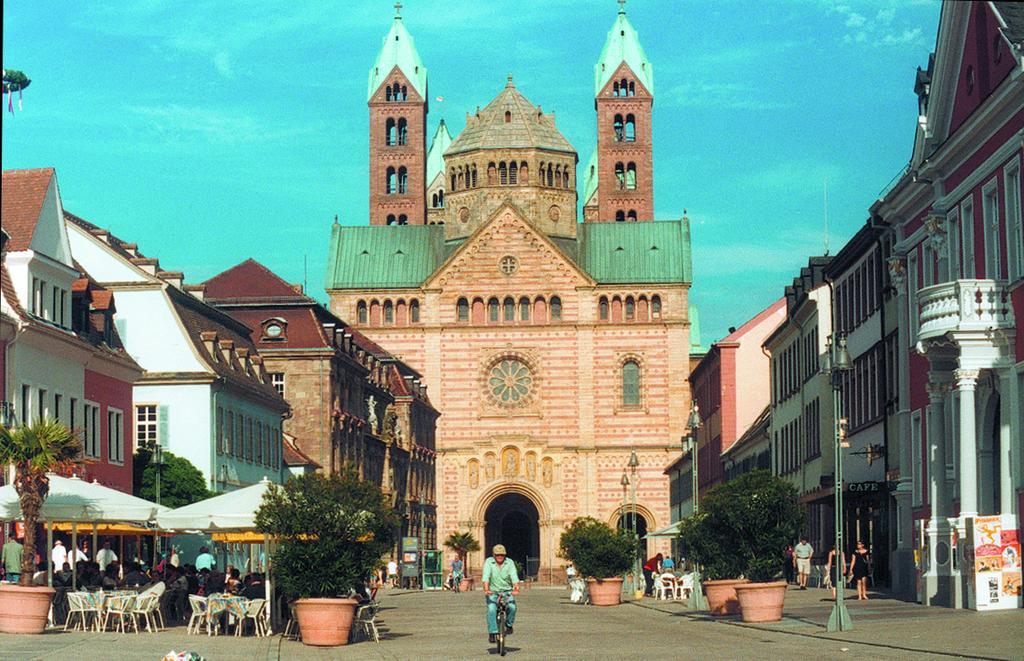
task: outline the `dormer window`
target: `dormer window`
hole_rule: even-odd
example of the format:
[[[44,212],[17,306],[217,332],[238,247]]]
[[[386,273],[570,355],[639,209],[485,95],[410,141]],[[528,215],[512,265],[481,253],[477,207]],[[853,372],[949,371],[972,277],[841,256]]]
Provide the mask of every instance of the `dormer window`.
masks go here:
[[[287,322],[280,318],[274,318],[264,321],[261,326],[262,332],[261,341],[282,341],[287,339]]]

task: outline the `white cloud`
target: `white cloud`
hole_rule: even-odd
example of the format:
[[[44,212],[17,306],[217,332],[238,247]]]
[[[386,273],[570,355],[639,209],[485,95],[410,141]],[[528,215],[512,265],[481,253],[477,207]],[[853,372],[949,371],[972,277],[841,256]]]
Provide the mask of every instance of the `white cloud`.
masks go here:
[[[878,2],[864,2],[856,7],[866,13],[862,14],[849,5],[843,4],[834,5],[827,2],[820,3],[827,13],[838,15],[843,21],[843,26],[848,30],[841,40],[847,44],[862,44],[869,43],[874,46],[924,46],[920,28],[909,26],[898,20],[897,12],[901,5],[894,0],[882,0]],[[879,6],[873,17],[869,18],[870,5]]]
[[[860,27],[865,24],[867,19],[863,16],[853,11],[848,17],[845,24],[847,27],[854,28]]]
[[[247,113],[212,109],[202,106],[188,106],[177,104],[161,105],[130,105],[124,108],[142,124],[141,128],[156,139],[174,143],[196,140],[207,144],[228,145],[256,142],[266,142],[278,140],[293,140],[299,136],[316,133],[321,128],[315,126],[293,127],[281,126],[261,120]]]
[[[231,78],[235,75],[232,67],[230,55],[226,52],[222,51],[213,56],[213,62],[214,66],[219,73],[226,78]]]
[[[896,45],[911,44],[921,42],[922,32],[922,28],[905,29],[899,34],[886,34],[882,41],[887,44],[898,44]]]
[[[678,107],[710,108],[752,110],[766,110],[790,107],[791,104],[760,98],[756,89],[746,85],[737,83],[692,83],[679,85],[669,89],[663,102]]]

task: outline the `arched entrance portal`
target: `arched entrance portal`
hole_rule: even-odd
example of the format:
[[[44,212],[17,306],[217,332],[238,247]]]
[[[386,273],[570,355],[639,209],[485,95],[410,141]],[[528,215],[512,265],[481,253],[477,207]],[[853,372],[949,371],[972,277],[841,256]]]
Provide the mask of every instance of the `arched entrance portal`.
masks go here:
[[[640,541],[640,550],[643,561],[646,561],[647,557],[648,541],[645,537],[648,531],[648,526],[646,518],[642,513],[637,513],[636,518],[636,531]],[[620,515],[618,520],[617,527],[627,531],[632,531],[632,523],[634,514],[631,512],[627,512]]]
[[[485,515],[486,526],[484,555],[488,558],[491,554],[491,548],[496,544],[504,544],[509,558],[515,560],[521,569],[520,578],[525,578],[526,574],[535,575],[539,566],[540,548],[539,515],[536,507],[530,499],[518,493],[507,493],[494,499],[487,508]]]

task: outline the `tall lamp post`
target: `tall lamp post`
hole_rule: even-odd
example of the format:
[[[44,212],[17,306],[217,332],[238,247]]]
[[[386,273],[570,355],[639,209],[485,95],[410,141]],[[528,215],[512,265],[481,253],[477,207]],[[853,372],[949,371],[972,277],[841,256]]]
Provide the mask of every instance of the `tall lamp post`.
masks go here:
[[[623,494],[622,501],[622,514],[619,525],[620,529],[626,530],[628,525],[628,513],[627,509],[628,505],[627,496],[627,489],[630,484],[629,478],[625,469],[624,468],[620,482]]]
[[[693,511],[691,516],[696,516],[699,510],[699,445],[698,432],[702,425],[702,421],[699,412],[699,405],[693,401],[687,424],[688,435],[682,437],[681,441],[683,453],[689,451],[691,462],[691,497],[693,504]],[[703,610],[707,607],[701,584],[701,577],[698,566],[694,563],[692,572],[693,582],[693,587],[690,592],[688,607],[692,610]]]
[[[637,471],[639,464],[639,460],[635,450],[631,450],[630,456],[627,464],[630,470],[632,491],[632,508],[630,525],[631,532],[634,542],[635,555],[634,568],[634,577],[636,577],[636,581],[634,585],[634,596],[642,590],[646,593],[646,585],[640,586],[640,578],[642,575],[642,561],[639,555],[639,542],[637,522],[638,505],[637,500],[638,480],[637,475]]]
[[[162,446],[158,444],[155,444],[151,458],[151,463],[156,467],[155,486],[155,500],[157,505],[160,505],[161,495],[161,473],[164,462]]]
[[[839,334],[834,343],[831,336],[827,340],[822,374],[829,375],[833,398],[835,472],[834,483],[834,520],[836,559],[834,563],[834,571],[833,584],[836,589],[836,599],[826,627],[829,632],[848,631],[854,628],[845,603],[844,585],[842,573],[844,561],[843,471],[843,449],[849,446],[846,440],[846,421],[843,417],[841,391],[843,374],[853,369],[845,335]]]

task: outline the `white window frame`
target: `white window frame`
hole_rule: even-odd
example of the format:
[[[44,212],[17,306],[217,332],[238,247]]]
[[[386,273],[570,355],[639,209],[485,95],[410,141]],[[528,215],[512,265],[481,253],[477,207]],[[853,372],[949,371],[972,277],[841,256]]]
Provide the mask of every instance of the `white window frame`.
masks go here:
[[[975,279],[977,276],[975,247],[973,193],[961,202],[960,207],[961,244],[963,257],[962,268],[964,275],[964,279]]]
[[[124,461],[124,415],[121,409],[107,406],[107,463],[118,465],[123,465]]]
[[[152,424],[153,430],[153,438],[155,445],[163,445],[164,443],[160,436],[159,404],[155,402],[141,402],[134,404],[134,423],[136,447],[144,447],[144,441],[148,440],[148,434],[144,434],[140,433],[140,428],[144,424],[148,427]],[[140,409],[149,409],[152,408],[154,415],[152,421],[148,420],[144,421],[140,420]]]
[[[100,414],[102,413],[101,408],[99,403],[89,400],[83,400],[83,452],[88,458],[99,459],[102,455],[102,450],[100,444],[100,436],[102,419]]]
[[[982,187],[982,211],[984,227],[985,245],[985,274],[987,279],[999,280],[1001,271],[1001,247],[999,225],[998,192],[997,178],[994,177]]]
[[[51,406],[49,400],[49,391],[46,387],[40,386],[37,390],[36,396],[38,408],[36,418],[37,420],[45,420],[50,418],[50,410]]]
[[[1024,276],[1024,219],[1022,219],[1021,192],[1021,164],[1019,156],[1003,168],[1004,186],[1004,206],[1006,215],[1008,276],[1010,283]]]
[[[32,387],[28,384],[22,384],[20,394],[21,399],[20,406],[21,424],[26,425],[31,423],[32,419]]]
[[[948,266],[949,280],[964,279],[962,250],[961,245],[961,236],[959,208],[955,207],[946,215],[948,244]]]
[[[282,398],[285,398],[286,379],[284,372],[270,372],[271,384],[279,393]]]
[[[911,470],[913,486],[912,497],[912,506],[917,507],[923,505],[923,474],[922,429],[922,414],[920,409],[911,412]]]

